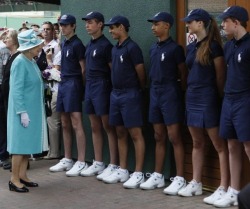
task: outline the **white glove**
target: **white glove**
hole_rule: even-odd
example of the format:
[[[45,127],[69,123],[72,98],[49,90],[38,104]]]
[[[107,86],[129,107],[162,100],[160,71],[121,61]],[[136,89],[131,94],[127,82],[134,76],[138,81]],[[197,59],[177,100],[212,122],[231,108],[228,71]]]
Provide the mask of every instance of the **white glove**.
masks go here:
[[[27,128],[25,127],[28,127],[30,120],[28,115],[25,111],[24,113],[21,113],[21,125],[22,123],[23,127]]]

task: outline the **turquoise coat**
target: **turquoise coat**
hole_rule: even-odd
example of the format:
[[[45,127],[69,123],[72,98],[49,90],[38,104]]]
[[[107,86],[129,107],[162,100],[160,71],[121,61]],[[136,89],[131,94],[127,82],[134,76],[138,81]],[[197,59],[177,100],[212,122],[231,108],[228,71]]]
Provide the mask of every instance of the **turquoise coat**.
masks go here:
[[[10,82],[10,88],[8,105],[7,128],[7,149],[9,153],[14,154],[33,154],[48,150],[48,143],[47,128],[45,112],[44,105],[44,87],[39,68],[34,60],[30,60],[21,53],[13,62],[11,67]],[[30,120],[29,126],[26,128],[23,127],[21,123],[21,113],[27,112]]]

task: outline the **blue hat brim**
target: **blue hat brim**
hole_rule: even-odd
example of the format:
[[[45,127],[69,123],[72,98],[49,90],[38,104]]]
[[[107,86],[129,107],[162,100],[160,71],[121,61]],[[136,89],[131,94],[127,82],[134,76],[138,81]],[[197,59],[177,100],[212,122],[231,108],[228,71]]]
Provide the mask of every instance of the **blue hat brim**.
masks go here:
[[[231,17],[227,14],[223,13],[219,15],[218,18],[223,20],[229,18],[227,17]]]
[[[149,22],[159,22],[161,20],[157,20],[153,18],[146,20]]]
[[[26,46],[21,46],[16,50],[22,52],[36,47],[42,44],[44,41],[45,40],[41,39],[39,40],[38,40],[36,44],[32,45],[34,44],[30,44]]]
[[[185,22],[189,22],[194,20],[194,19],[187,16],[188,17],[186,17],[182,19],[181,20]]]
[[[116,22],[108,22],[103,24],[105,25],[103,26],[108,26],[116,24]]]

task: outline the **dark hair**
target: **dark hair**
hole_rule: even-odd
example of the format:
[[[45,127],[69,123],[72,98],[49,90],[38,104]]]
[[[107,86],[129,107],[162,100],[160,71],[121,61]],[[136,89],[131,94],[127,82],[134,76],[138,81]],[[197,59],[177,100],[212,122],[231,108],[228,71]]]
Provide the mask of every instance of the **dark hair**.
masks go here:
[[[207,22],[203,22],[207,32],[207,41],[203,41],[197,51],[196,55],[196,59],[199,63],[203,65],[207,65],[211,64],[211,56],[210,58],[211,51],[210,47],[213,40],[217,41],[222,47],[222,42],[219,29],[217,23],[213,17],[211,17],[211,20]]]
[[[94,19],[96,23],[101,23],[99,22],[103,23],[101,28],[102,32],[104,28],[105,27],[103,22],[98,19],[94,18]]]
[[[31,27],[34,26],[38,28],[39,28],[41,27],[37,24],[31,24]]]
[[[21,32],[23,29],[28,30],[29,30],[29,28],[25,26],[20,28],[19,27],[18,32]]]
[[[236,18],[234,17],[228,17],[234,22],[237,20],[240,22],[241,26],[245,28],[247,28],[247,22],[245,21],[240,21]]]
[[[123,27],[124,27],[126,32],[129,32],[129,27],[125,27],[124,24]],[[113,25],[117,26],[115,27],[120,27],[118,26],[123,25],[121,23],[117,23]]]
[[[46,25],[44,24],[50,25],[51,30],[52,30],[53,32],[54,28],[53,24],[49,21],[46,21],[42,23],[42,25]]]

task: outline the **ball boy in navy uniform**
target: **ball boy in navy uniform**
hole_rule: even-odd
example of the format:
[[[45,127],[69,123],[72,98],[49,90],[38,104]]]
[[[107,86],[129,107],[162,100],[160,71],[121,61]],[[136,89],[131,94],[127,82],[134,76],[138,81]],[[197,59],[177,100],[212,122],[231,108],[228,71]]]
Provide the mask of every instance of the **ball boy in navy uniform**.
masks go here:
[[[144,88],[145,82],[145,73],[142,52],[138,45],[128,36],[128,33],[130,25],[128,19],[122,16],[115,16],[108,21],[105,25],[109,26],[109,31],[114,39],[118,40],[118,44],[112,48],[112,65],[111,76],[113,87],[110,98],[110,124],[115,126],[118,138],[118,144],[120,163],[120,168],[108,177],[102,180],[107,183],[126,182],[122,185],[126,188],[136,188],[145,180],[142,171],[144,160],[145,144],[141,128],[143,124],[142,109],[142,96],[141,89]],[[135,171],[128,181],[129,173],[127,169],[128,139],[128,133],[129,133],[134,143],[136,164]]]
[[[102,178],[109,176],[115,169],[118,162],[118,155],[117,138],[115,128],[109,125],[109,115],[110,93],[112,88],[111,81],[111,51],[113,46],[107,38],[102,33],[104,26],[104,16],[98,12],[91,12],[81,19],[85,20],[87,33],[92,36],[91,42],[87,43],[85,57],[86,61],[85,65],[86,77],[85,104],[85,111],[89,116],[92,129],[92,136],[95,156],[95,160],[89,168],[81,172],[81,176],[91,176],[99,173],[96,179],[102,180]],[[104,170],[105,166],[102,159],[103,140],[102,127],[103,127],[107,134],[108,138],[110,154],[110,165]]]
[[[226,194],[219,200],[213,204],[217,207],[227,207],[231,205],[237,205],[237,196],[239,192],[241,183],[242,157],[242,151],[241,147],[243,143],[249,161],[250,159],[250,84],[250,36],[246,29],[247,22],[249,18],[247,10],[239,6],[233,6],[226,9],[219,17],[223,20],[221,25],[226,35],[233,36],[233,39],[227,42],[224,47],[225,58],[227,65],[227,71],[226,82],[224,90],[224,98],[222,108],[220,126],[220,135],[224,138],[228,139],[230,174],[230,186],[228,189]]]
[[[176,195],[180,189],[186,185],[186,183],[183,177],[184,173],[184,149],[182,140],[180,123],[183,122],[184,114],[184,106],[182,101],[181,86],[178,82],[178,74],[180,74],[183,90],[185,90],[187,73],[185,62],[185,57],[183,48],[174,42],[169,33],[174,21],[173,17],[168,12],[159,12],[152,18],[147,21],[152,22],[152,30],[154,34],[158,39],[158,42],[153,45],[150,50],[150,57],[151,65],[149,74],[151,83],[150,90],[150,98],[149,121],[153,124],[155,135],[156,146],[155,151],[155,171],[148,180],[140,185],[140,188],[145,189],[152,189],[162,187],[165,185],[164,179],[164,175],[162,174],[166,151],[166,146],[167,134],[169,139],[173,143],[177,173],[177,174],[170,186],[164,189],[164,193],[172,195]]]
[[[82,118],[82,103],[84,91],[83,83],[84,67],[84,60],[85,48],[81,41],[75,33],[76,24],[76,20],[74,16],[69,14],[64,14],[66,15],[62,15],[59,21],[62,33],[66,38],[62,45],[61,57],[61,81],[59,85],[57,103],[56,107],[57,111],[61,113],[62,128],[64,143],[65,157],[59,163],[54,166],[50,168],[50,171],[55,172],[67,170],[66,175],[69,176],[78,176],[82,170],[88,167],[85,161],[85,149],[86,143],[85,134],[83,129]],[[71,151],[72,145],[72,126],[74,130],[76,137],[78,156],[77,162],[73,165],[72,155]]]

